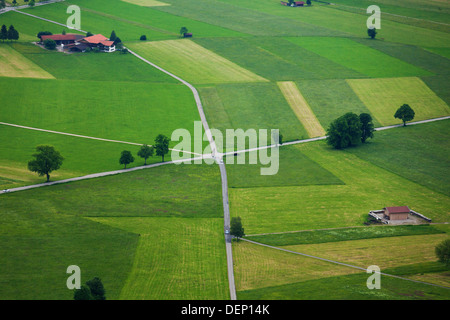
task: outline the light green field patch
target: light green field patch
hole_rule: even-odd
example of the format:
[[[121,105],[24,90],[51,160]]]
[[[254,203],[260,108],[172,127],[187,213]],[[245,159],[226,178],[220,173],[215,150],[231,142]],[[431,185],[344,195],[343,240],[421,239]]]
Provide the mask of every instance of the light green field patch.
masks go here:
[[[18,52],[8,45],[0,45],[0,77],[40,78],[49,79],[54,79],[54,77],[50,74],[26,58]]]
[[[91,218],[92,220],[127,231],[139,234],[139,240],[132,269],[120,295],[120,299],[140,300],[145,299],[155,300],[162,299],[166,300],[189,299],[229,299],[226,272],[226,259],[223,236],[223,219],[147,218],[121,218]]]
[[[278,86],[289,104],[299,120],[301,122],[311,138],[316,137],[325,136],[325,131],[317,119],[315,115],[299,90],[295,83],[291,81],[285,81],[283,82],[278,82]]]
[[[158,65],[188,81],[195,83],[219,83],[250,82],[267,81],[267,80],[251,72],[189,40],[173,40],[152,42],[133,44],[130,47],[149,60]]]
[[[154,0],[120,0],[129,3],[135,4],[136,5],[149,7],[158,6],[169,6],[170,4]]]
[[[450,107],[441,99],[420,79],[416,77],[410,77],[407,78],[369,79],[353,79],[347,81],[354,91],[367,107],[375,118],[383,125],[401,124],[403,122],[399,119],[395,119],[394,114],[399,107],[404,104],[409,104],[415,112],[415,116],[414,120],[423,120],[442,116],[446,116],[450,114]]]
[[[390,56],[377,50],[371,48],[347,38],[307,37],[303,38],[287,38],[287,39],[300,46],[324,57],[334,62],[346,67],[357,71],[370,77],[378,78],[389,77],[399,77],[418,76],[433,75],[427,71],[407,63],[399,59]]]

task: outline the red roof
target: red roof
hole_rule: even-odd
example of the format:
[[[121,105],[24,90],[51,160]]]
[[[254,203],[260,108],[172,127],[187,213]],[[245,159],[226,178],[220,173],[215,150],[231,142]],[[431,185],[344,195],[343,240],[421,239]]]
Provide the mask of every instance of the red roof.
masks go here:
[[[94,36],[87,37],[82,40],[84,40],[90,43],[95,44],[102,43],[102,41],[106,41],[109,39],[100,34],[96,34],[98,35],[92,35]]]
[[[410,211],[410,210],[408,206],[401,206],[397,207],[389,207],[383,208],[390,213],[409,213]]]
[[[84,36],[76,34],[67,34],[65,35],[61,34],[58,34],[54,35],[42,35],[41,37],[42,41],[46,40],[47,39],[51,39],[57,41],[58,41],[77,40],[83,38]]]
[[[115,41],[108,41],[104,40],[106,41],[101,41],[99,42],[105,46],[106,46],[110,47],[113,46],[114,42]]]

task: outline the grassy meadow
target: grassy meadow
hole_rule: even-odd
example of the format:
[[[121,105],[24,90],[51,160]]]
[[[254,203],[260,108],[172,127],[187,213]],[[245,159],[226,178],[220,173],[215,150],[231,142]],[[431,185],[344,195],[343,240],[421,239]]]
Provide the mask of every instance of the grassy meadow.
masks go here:
[[[313,5],[297,8],[282,6],[278,0],[248,2],[237,0],[70,0],[21,11],[65,24],[69,4],[81,7],[81,29],[108,37],[113,29],[125,46],[152,62],[193,84],[199,92],[209,126],[225,134],[227,129],[279,129],[285,142],[324,135],[331,122],[346,112],[371,113],[376,127],[401,123],[393,117],[396,109],[406,102],[416,111],[415,121],[450,115],[450,42],[450,7],[445,1],[431,0],[424,6],[420,0],[336,0],[335,6],[313,1]],[[446,287],[442,288],[382,275],[382,290],[367,290],[367,273],[361,270],[243,241],[232,241],[235,281],[238,299],[434,300],[449,300],[449,269],[435,258],[434,247],[449,236],[448,120],[375,132],[374,138],[355,148],[335,151],[323,141],[280,146],[278,174],[265,176],[259,171],[268,165],[247,163],[256,152],[225,157],[231,217],[241,216],[247,239],[285,249],[364,268],[378,264],[382,272]],[[73,292],[65,287],[67,266],[74,264],[81,267],[83,283],[96,275],[103,280],[108,300],[230,300],[228,283],[220,170],[216,165],[166,165],[105,177],[0,195],[0,299],[73,299]],[[0,122],[139,144],[152,144],[159,133],[170,137],[175,129],[186,129],[192,134],[200,117],[191,90],[173,78],[127,53],[63,53],[46,50],[34,45],[38,31],[72,32],[62,26],[15,12],[0,14],[0,25],[13,25],[20,33],[19,41],[0,41]],[[124,168],[118,163],[121,150],[130,150],[136,160],[127,167],[142,166],[145,161],[136,155],[140,145],[102,141],[0,125],[0,190],[44,182],[44,178],[26,169],[37,144],[52,144],[65,158],[62,168],[51,173],[51,181]],[[433,225],[406,226],[365,225],[369,210],[406,205],[432,219]],[[382,7],[382,26],[374,40],[367,38],[366,9],[372,3]],[[193,37],[181,40],[180,27],[186,27]],[[220,151],[235,151],[229,140]],[[155,155],[146,162],[157,163],[162,158]],[[230,164],[245,159],[247,164]]]

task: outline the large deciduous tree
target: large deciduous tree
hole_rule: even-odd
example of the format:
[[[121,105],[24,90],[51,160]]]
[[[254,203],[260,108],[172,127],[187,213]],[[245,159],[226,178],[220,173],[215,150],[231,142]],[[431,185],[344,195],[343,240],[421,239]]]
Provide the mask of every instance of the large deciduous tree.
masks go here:
[[[407,104],[403,104],[396,112],[394,115],[395,118],[400,119],[403,121],[403,125],[406,126],[406,122],[414,119],[415,113],[413,109]]]
[[[167,154],[169,150],[169,145],[170,139],[164,135],[160,134],[156,137],[154,146],[156,153],[157,156],[161,156],[162,158],[162,162],[164,162],[164,158],[165,154]]]
[[[28,168],[30,171],[38,173],[39,176],[44,176],[45,174],[47,178],[47,182],[49,182],[51,172],[56,170],[60,168],[64,159],[61,155],[53,146],[45,145],[41,145],[36,147],[36,153],[32,155],[35,159],[28,161]]]
[[[439,262],[445,263],[447,267],[450,266],[450,239],[446,239],[440,243],[435,247],[435,251],[436,255],[438,258]]]
[[[236,237],[237,239],[238,240],[245,235],[243,225],[242,227],[242,222],[240,217],[233,217],[231,218],[230,227],[230,234]]]
[[[342,149],[347,147],[354,146],[358,145],[361,141],[362,133],[361,126],[361,122],[357,114],[349,112],[333,121],[330,125],[327,131],[327,143],[337,149]]]
[[[374,126],[371,115],[367,113],[360,113],[359,117],[361,124],[361,132],[362,130],[361,137],[361,142],[364,143],[369,138],[373,138]]]
[[[126,166],[131,163],[134,162],[134,158],[129,150],[125,150],[121,152],[121,156],[119,160],[119,163],[124,165],[125,170],[126,168]]]
[[[145,159],[145,165],[147,164],[146,162],[149,157],[153,156],[154,151],[154,147],[153,146],[149,146],[145,144],[144,145],[143,144],[137,154],[140,157]]]

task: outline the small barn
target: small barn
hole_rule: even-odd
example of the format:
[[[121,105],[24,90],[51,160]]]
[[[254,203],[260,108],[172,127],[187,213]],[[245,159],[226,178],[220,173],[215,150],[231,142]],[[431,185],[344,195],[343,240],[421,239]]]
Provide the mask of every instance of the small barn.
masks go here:
[[[411,210],[410,210],[408,206],[400,206],[396,207],[387,207],[383,208],[383,213],[386,219],[391,220],[407,220]]]
[[[194,35],[191,33],[186,33],[188,32],[184,33],[183,32],[183,37],[186,38],[190,38]]]

